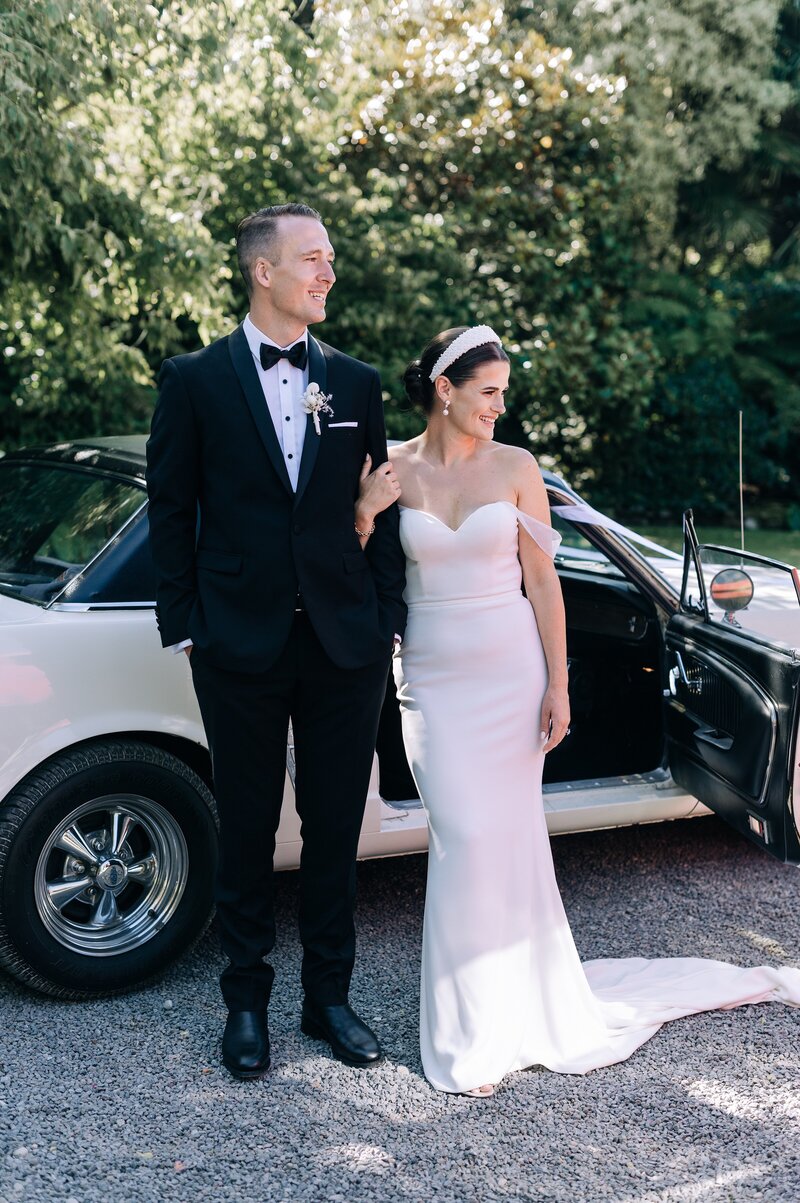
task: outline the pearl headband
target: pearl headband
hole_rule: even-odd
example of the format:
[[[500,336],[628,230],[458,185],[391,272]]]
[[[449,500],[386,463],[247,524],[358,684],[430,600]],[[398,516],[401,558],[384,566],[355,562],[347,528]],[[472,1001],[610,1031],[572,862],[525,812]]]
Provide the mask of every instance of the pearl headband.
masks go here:
[[[502,346],[500,337],[488,325],[479,325],[466,330],[455,339],[445,350],[436,361],[430,373],[430,380],[433,381],[445,372],[448,367],[469,351],[491,342]]]

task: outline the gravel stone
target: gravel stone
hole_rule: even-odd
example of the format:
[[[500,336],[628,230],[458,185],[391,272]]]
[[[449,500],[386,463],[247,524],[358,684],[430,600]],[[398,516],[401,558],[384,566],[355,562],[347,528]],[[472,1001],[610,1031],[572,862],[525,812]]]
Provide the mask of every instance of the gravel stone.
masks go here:
[[[562,1076],[535,1068],[509,1078],[490,1100],[434,1093],[422,1075],[417,1041],[419,960],[425,873],[424,857],[408,857],[359,865],[359,953],[350,1001],[377,1028],[387,1054],[384,1064],[362,1072],[334,1062],[326,1046],[301,1035],[296,873],[280,874],[276,888],[279,940],[274,959],[277,974],[270,1013],[274,1067],[257,1083],[234,1082],[218,1063],[224,1014],[216,979],[223,961],[214,929],[190,957],[153,985],[134,994],[86,1003],[63,1003],[30,993],[0,976],[0,1009],[4,1037],[0,1065],[0,1203],[108,1203],[373,1203],[539,1203],[796,1203],[800,1178],[799,1011],[775,1003],[691,1017],[668,1025],[627,1062],[583,1076]],[[799,876],[710,819],[557,838],[553,843],[559,881],[581,956],[702,955],[747,964],[800,964]]]

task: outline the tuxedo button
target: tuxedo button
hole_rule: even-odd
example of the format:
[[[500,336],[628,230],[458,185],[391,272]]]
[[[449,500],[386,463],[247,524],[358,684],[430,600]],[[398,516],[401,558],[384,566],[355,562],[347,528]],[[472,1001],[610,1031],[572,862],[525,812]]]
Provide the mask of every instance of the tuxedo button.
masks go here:
[[[288,453],[287,457],[290,461],[291,460],[293,459],[293,455],[292,453]]]
[[[301,524],[294,524],[293,528],[293,532],[296,534],[300,534],[302,529],[300,525]]]

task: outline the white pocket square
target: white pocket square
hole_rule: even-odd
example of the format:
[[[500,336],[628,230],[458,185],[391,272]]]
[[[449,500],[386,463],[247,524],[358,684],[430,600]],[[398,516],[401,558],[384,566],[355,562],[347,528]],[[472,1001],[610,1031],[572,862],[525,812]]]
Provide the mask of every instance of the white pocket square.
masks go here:
[[[344,422],[328,423],[328,429],[345,428],[355,428],[359,425],[357,421],[346,421]]]

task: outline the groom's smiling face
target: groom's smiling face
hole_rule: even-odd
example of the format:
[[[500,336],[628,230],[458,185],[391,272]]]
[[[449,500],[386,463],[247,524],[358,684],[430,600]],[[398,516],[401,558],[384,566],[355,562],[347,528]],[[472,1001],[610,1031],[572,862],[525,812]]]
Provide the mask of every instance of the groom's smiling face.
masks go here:
[[[327,296],[336,279],[333,268],[334,252],[324,226],[312,218],[296,216],[282,216],[278,223],[278,236],[273,253],[274,259],[259,259],[256,264],[256,280],[264,290],[264,298],[276,317],[285,323],[304,327],[325,320]]]

